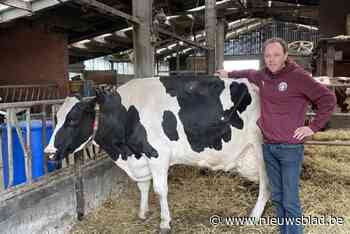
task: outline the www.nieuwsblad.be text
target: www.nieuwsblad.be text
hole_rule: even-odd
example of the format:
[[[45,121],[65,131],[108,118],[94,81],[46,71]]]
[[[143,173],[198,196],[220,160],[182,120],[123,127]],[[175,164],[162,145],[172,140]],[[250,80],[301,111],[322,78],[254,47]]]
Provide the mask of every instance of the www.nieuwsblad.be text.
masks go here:
[[[262,217],[258,219],[251,217],[237,217],[233,216],[229,217],[229,216],[226,217],[218,215],[212,215],[209,220],[210,224],[214,226],[221,225],[230,225],[228,226],[241,225],[344,225],[344,217],[328,216],[304,216],[296,218],[288,217],[289,218],[266,217]]]

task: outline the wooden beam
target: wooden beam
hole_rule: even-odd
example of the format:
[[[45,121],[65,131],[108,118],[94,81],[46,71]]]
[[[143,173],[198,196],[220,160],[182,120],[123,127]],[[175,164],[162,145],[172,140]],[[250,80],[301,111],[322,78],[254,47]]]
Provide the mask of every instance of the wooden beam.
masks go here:
[[[203,50],[208,50],[208,47],[204,46],[203,46],[199,44],[194,41],[188,40],[183,37],[180,36],[176,34],[163,29],[160,29],[160,27],[157,31],[162,34],[172,37],[178,40],[182,41],[187,44],[194,46],[198,48],[205,49]]]
[[[132,39],[120,37],[116,35],[105,36],[104,40],[114,45],[119,45],[120,47],[131,48],[133,47],[133,43]]]
[[[32,5],[28,2],[22,1],[24,0],[0,0],[0,4],[1,4],[11,7],[17,8],[23,10],[30,11],[30,12],[32,11],[31,6]]]
[[[103,14],[109,15],[113,17],[120,17],[125,19],[129,21],[134,24],[140,24],[141,22],[137,17],[127,14],[114,8],[102,3],[98,1],[92,0],[73,0],[76,2],[82,5],[86,5],[93,8],[99,12]]]
[[[84,43],[84,45],[87,49],[95,52],[99,52],[108,54],[109,53],[113,53],[113,52],[110,47],[109,49],[106,45],[106,44],[99,42],[95,40],[91,40],[88,42]]]
[[[90,43],[92,43],[92,45],[96,45],[96,46],[101,48],[105,48],[106,50],[116,48],[114,47],[118,47],[117,46],[115,42],[109,42],[105,40],[105,38],[101,39],[103,40],[92,39],[91,38]]]

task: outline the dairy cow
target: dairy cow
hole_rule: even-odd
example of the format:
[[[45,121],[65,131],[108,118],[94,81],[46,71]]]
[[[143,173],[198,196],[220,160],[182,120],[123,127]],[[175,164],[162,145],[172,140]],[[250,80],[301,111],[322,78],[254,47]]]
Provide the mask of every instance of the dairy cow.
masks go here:
[[[176,77],[169,77],[138,79],[133,80],[118,88],[117,93],[97,92],[96,97],[88,101],[81,101],[73,97],[67,97],[57,114],[57,124],[49,144],[45,150],[54,160],[61,161],[67,154],[79,151],[88,143],[93,141],[106,151],[113,161],[129,175],[132,179],[136,181],[141,194],[139,217],[144,220],[149,209],[148,202],[148,194],[152,179],[154,191],[159,195],[161,214],[160,228],[162,233],[169,231],[171,218],[167,200],[168,188],[168,170],[171,165],[178,164],[183,164],[209,168],[214,170],[235,171],[252,181],[259,181],[259,193],[257,201],[250,215],[256,218],[260,218],[270,194],[267,187],[268,182],[263,161],[261,145],[262,141],[261,133],[256,124],[260,111],[257,89],[245,79],[236,80],[213,77]],[[95,113],[98,105],[99,115]]]

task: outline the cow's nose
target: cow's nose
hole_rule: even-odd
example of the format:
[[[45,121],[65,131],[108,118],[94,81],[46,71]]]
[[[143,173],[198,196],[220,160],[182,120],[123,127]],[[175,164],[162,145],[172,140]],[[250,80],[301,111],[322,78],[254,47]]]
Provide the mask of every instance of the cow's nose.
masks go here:
[[[57,151],[58,150],[54,147],[49,145],[49,146],[46,147],[44,151],[45,154],[51,154],[51,155],[56,153]]]

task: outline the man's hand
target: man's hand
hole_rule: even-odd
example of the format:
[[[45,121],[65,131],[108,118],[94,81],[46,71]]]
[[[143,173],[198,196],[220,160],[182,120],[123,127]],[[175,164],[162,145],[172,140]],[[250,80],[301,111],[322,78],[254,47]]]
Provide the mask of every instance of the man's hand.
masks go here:
[[[213,74],[219,76],[223,78],[227,78],[228,76],[228,71],[227,71],[223,69],[218,69],[220,70],[217,70],[215,74]]]
[[[312,136],[314,133],[312,129],[310,127],[304,126],[305,127],[300,127],[295,130],[293,137],[299,140],[303,140],[305,137]]]

